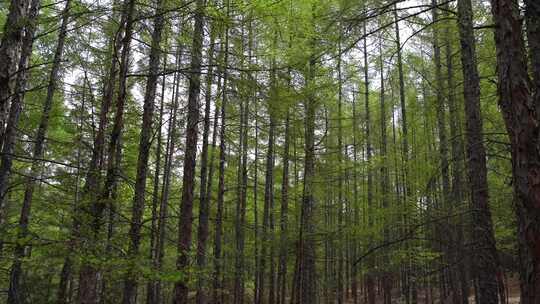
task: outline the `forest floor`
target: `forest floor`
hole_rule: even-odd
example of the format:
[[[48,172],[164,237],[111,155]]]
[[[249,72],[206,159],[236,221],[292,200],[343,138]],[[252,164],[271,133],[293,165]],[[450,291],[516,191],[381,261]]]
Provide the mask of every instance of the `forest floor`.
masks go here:
[[[507,304],[520,304],[520,297],[519,280],[516,274],[513,276],[509,276],[507,282],[507,289],[509,294]],[[437,291],[433,290],[435,299],[431,303],[428,298],[428,294],[427,290],[419,290],[418,297],[418,304],[424,304],[428,303],[439,304],[451,304],[450,299],[439,300],[437,296]],[[475,304],[474,294],[474,290],[471,289],[471,295],[469,299],[469,304]],[[376,304],[382,304],[383,302],[382,295],[377,295],[376,300]],[[348,304],[352,304],[354,300],[349,299],[344,303]],[[406,302],[398,300],[391,303],[399,304]],[[360,303],[364,303],[364,299],[363,295],[360,295]],[[392,299],[397,299],[400,297],[396,294]]]

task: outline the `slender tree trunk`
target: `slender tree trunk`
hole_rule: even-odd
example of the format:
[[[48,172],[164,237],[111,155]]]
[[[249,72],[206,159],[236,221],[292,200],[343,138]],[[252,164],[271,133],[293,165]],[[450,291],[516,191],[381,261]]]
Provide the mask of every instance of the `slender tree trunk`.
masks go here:
[[[108,162],[107,173],[101,195],[97,198],[89,197],[99,191],[99,168],[102,168],[105,139],[105,129],[108,110],[114,94],[114,87],[109,83],[105,93],[100,116],[100,129],[95,139],[92,158],[85,187],[85,198],[93,201],[89,211],[93,222],[89,225],[92,231],[90,236],[92,240],[98,238],[102,223],[102,215],[115,184],[117,175],[116,150],[120,148],[119,143],[123,125],[123,114],[127,91],[127,75],[129,63],[129,56],[135,6],[135,0],[126,0],[124,4],[122,20],[125,20],[124,35],[120,42],[121,52],[118,79],[119,83],[115,117],[108,150]],[[98,268],[85,261],[81,267],[79,276],[78,303],[83,304],[94,304],[99,302],[98,281]],[[90,254],[99,254],[94,241],[87,241],[82,250]],[[116,73],[112,65],[111,81]],[[115,47],[114,55],[119,48]]]
[[[157,138],[155,155],[156,159],[153,182],[151,218],[150,245],[150,251],[149,258],[153,264],[156,258],[158,240],[158,226],[159,210],[160,196],[159,192],[160,184],[161,164],[162,154],[162,125],[164,113],[164,104],[166,84],[166,76],[162,76],[160,103],[159,116],[157,122]],[[147,304],[152,304],[156,297],[156,280],[149,280],[147,284]],[[166,67],[166,58],[164,58],[164,70]]]
[[[439,140],[439,152],[442,188],[442,207],[445,213],[452,217],[449,213],[451,209],[451,194],[449,170],[448,151],[448,142],[446,128],[446,120],[444,92],[444,83],[442,71],[441,48],[439,42],[439,29],[437,25],[439,24],[439,10],[437,7],[437,0],[432,0],[432,16],[435,26],[433,30],[433,46],[434,54],[433,58],[435,66],[435,89],[437,106],[436,107],[437,125]],[[440,237],[445,236],[449,238],[448,245],[442,247],[444,255],[443,259],[450,265],[455,264],[452,258],[453,244],[454,244],[452,227],[450,219],[442,222],[439,226]],[[453,303],[458,304],[459,300],[459,290],[453,270],[454,266],[444,270],[448,277],[451,293]]]
[[[40,2],[39,0],[32,0],[30,7],[30,11],[28,14],[29,22],[24,31],[24,36],[22,40],[22,48],[18,66],[19,72],[16,79],[14,96],[12,101],[6,129],[4,146],[2,150],[3,153],[12,153],[15,143],[16,131],[24,101],[28,76],[27,70],[29,61],[31,57],[35,31],[37,26],[35,21],[38,15]],[[25,254],[25,245],[18,242],[15,248],[15,259],[10,271],[9,285],[7,303],[12,304],[24,303],[26,301],[25,292],[21,290],[22,262],[22,258]],[[18,236],[22,237],[28,234],[27,228],[28,226],[28,213],[23,207],[19,224],[21,230]],[[3,154],[1,159],[0,170],[4,170],[7,165],[9,171],[11,167],[12,156]],[[7,151],[8,146],[13,147]]]
[[[445,39],[445,45],[447,76],[447,88],[449,115],[451,153],[451,174],[452,178],[451,185],[451,195],[450,214],[453,215],[460,207],[464,200],[463,189],[463,142],[461,134],[461,121],[455,96],[456,96],[454,78],[453,58],[452,60],[453,50],[451,40],[450,25],[446,24],[444,33]],[[463,234],[464,217],[460,215],[453,221],[454,225],[452,224],[454,245],[452,263],[456,264],[457,272],[456,277],[459,281],[461,298],[457,303],[468,304],[469,292],[469,284],[463,256],[465,252]]]
[[[287,109],[285,124],[283,154],[283,168],[282,177],[281,200],[280,237],[280,250],[279,255],[278,278],[278,285],[279,293],[278,303],[285,304],[286,293],[287,263],[287,245],[288,215],[289,193],[289,167],[290,133],[290,110]]]
[[[188,113],[186,129],[186,140],[184,162],[183,183],[178,235],[178,257],[176,266],[178,271],[186,271],[189,264],[189,253],[191,245],[192,231],[195,172],[198,130],[199,110],[198,101],[200,90],[200,83],[202,48],[204,20],[203,21],[204,0],[196,0],[196,6],[195,21],[193,39],[191,66],[191,73],[189,84],[188,109]],[[176,282],[174,292],[173,303],[178,304],[186,304],[188,301],[188,275],[184,279]]]
[[[343,144],[342,103],[343,95],[342,72],[342,60],[341,41],[338,41],[338,50],[339,54],[337,59],[338,85],[338,160],[338,205],[337,209],[338,215],[338,229],[341,230],[343,226],[343,216],[345,203],[343,189]],[[343,304],[345,300],[344,271],[344,258],[345,260],[343,241],[339,240],[337,248],[337,290],[337,304]]]
[[[245,160],[247,161],[247,120],[247,100],[240,96],[239,108],[240,121],[239,128],[239,151],[237,152],[238,158],[237,183],[235,223],[235,237],[236,245],[234,276],[233,303],[243,303],[243,293],[244,251],[244,236],[245,214],[245,201],[246,197],[244,196],[245,188],[243,177],[243,172],[247,172]],[[244,157],[244,153],[246,153],[246,157]],[[246,146],[243,145],[245,141]]]
[[[147,80],[143,105],[143,118],[141,126],[136,178],[135,183],[135,190],[132,208],[129,235],[130,239],[128,253],[128,258],[135,259],[139,252],[141,237],[141,232],[142,220],[145,204],[146,182],[153,130],[153,125],[156,89],[159,76],[158,74],[161,57],[161,48],[162,32],[164,24],[163,5],[163,0],[156,0],[156,14],[152,36],[151,48],[149,62],[149,76]],[[136,301],[138,283],[136,277],[136,269],[129,268],[124,281],[123,300],[123,304],[134,304]]]
[[[270,113],[270,118],[268,140],[268,146],[266,156],[265,187],[263,216],[262,235],[262,239],[263,245],[261,249],[261,257],[259,263],[259,293],[258,304],[264,303],[265,293],[265,279],[268,275],[270,282],[273,278],[273,273],[266,273],[266,265],[269,253],[268,243],[270,240],[272,231],[271,224],[271,214],[273,210],[274,201],[273,188],[274,177],[273,173],[274,165],[274,141],[275,121],[272,113]],[[269,300],[271,296],[271,292],[268,292]],[[271,110],[269,105],[269,112],[273,111]],[[271,259],[268,264],[272,263]]]
[[[167,142],[165,152],[165,160],[163,178],[163,182],[157,227],[157,240],[155,257],[153,263],[154,269],[159,272],[162,268],[164,255],[164,249],[166,238],[168,215],[168,209],[172,171],[173,156],[175,151],[175,144],[178,140],[177,127],[177,119],[179,103],[180,83],[180,73],[174,74],[172,103],[167,134]],[[153,295],[150,304],[158,304],[162,302],[161,282],[159,279],[155,284]],[[180,68],[181,60],[180,56],[181,52],[181,47],[177,47],[176,54],[176,68]]]
[[[30,175],[25,179],[25,189],[19,222],[19,239],[25,239],[29,234],[28,228],[31,212],[31,207],[35,183],[35,178],[41,175],[41,165],[39,161],[43,155],[45,137],[48,129],[50,113],[52,108],[53,99],[58,80],[67,28],[68,18],[71,0],[67,0],[64,8],[62,12],[62,19],[61,23],[51,71],[50,72],[46,98],[44,102],[42,114],[38,129],[32,158],[33,158]],[[26,255],[26,244],[17,243],[14,254],[15,258],[11,269],[10,280],[10,288],[9,295],[13,295],[11,299],[16,303],[21,299],[26,298],[24,290],[21,290],[22,263],[21,259]],[[30,24],[26,34],[29,35],[26,39],[33,39],[35,24]],[[30,16],[32,20],[36,18],[32,15],[37,15],[38,7],[34,7],[34,2],[31,8]]]
[[[388,194],[390,185],[388,164],[387,157],[387,139],[386,108],[384,67],[382,43],[379,46],[379,66],[381,78],[380,83],[380,124],[381,140],[380,155],[382,159],[381,169],[380,167],[381,175],[381,182],[382,208],[385,209],[389,208]],[[391,278],[389,269],[384,269],[382,277],[383,300],[384,304],[391,304]],[[384,219],[383,237],[385,242],[388,242],[390,237],[388,225],[388,218]],[[386,254],[383,258],[385,265],[388,265]]]
[[[217,207],[215,222],[214,258],[213,288],[212,303],[217,304],[222,304],[223,292],[222,290],[221,277],[223,263],[222,262],[222,247],[223,221],[223,214],[225,187],[225,175],[226,149],[226,140],[225,136],[226,128],[226,110],[228,98],[228,94],[227,90],[228,86],[228,74],[229,30],[227,25],[224,31],[225,38],[224,41],[224,46],[222,46],[222,51],[224,58],[222,63],[223,75],[221,114],[220,141],[219,169]],[[226,0],[226,16],[228,20],[230,12],[229,0]]]
[[[498,304],[497,273],[499,266],[489,205],[486,160],[486,153],[483,142],[483,131],[480,104],[480,84],[476,61],[475,42],[473,30],[471,0],[458,0],[458,20],[461,48],[461,58],[463,70],[466,126],[467,153],[469,180],[471,188],[471,197],[473,210],[472,214],[475,225],[473,229],[473,236],[477,243],[475,250],[476,255],[474,260],[476,265],[475,269],[478,285],[479,304]]]
[[[300,233],[297,252],[298,277],[296,279],[296,287],[297,298],[294,304],[302,304],[315,303],[317,294],[316,259],[314,232],[315,232],[314,212],[315,204],[314,192],[315,184],[315,120],[317,105],[317,100],[312,92],[304,102],[304,106],[305,116],[304,121],[305,125],[304,170],[304,185],[303,196],[301,205],[300,228]],[[315,79],[316,60],[311,54],[306,80],[306,85]]]
[[[254,283],[254,303],[258,303],[259,293],[260,295],[259,273],[260,265],[259,242],[260,232],[259,225],[258,192],[258,159],[259,147],[258,143],[259,139],[259,131],[258,114],[257,107],[254,108],[255,122],[255,131],[254,164],[253,198],[254,204],[253,202],[254,225],[254,256],[255,260]]]
[[[208,139],[210,130],[212,90],[213,76],[213,60],[215,45],[215,29],[213,25],[210,37],[210,48],[208,52],[208,69],[206,77],[205,108],[203,136],[200,171],[200,195],[199,218],[199,222],[197,234],[197,266],[201,272],[204,272],[206,265],[206,251],[207,241],[209,234],[209,205],[210,199],[208,189],[210,182],[208,163]],[[197,304],[206,304],[207,300],[206,285],[206,277],[202,276],[198,278],[196,300]]]
[[[366,160],[368,165],[367,172],[367,199],[368,227],[373,227],[373,177],[371,167],[372,150],[371,137],[371,119],[369,101],[369,67],[366,31],[366,22],[363,22],[363,29],[364,34],[363,45],[363,53],[364,65],[363,69],[364,75],[364,95],[365,117],[365,127],[366,149]],[[374,280],[372,272],[375,263],[371,257],[368,261],[368,272],[365,279],[367,303],[370,304],[375,304],[375,299]]]

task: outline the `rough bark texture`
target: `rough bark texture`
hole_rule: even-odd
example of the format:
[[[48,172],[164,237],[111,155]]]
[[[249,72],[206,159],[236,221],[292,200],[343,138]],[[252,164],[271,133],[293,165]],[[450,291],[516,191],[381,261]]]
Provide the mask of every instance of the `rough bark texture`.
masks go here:
[[[195,19],[190,69],[191,72],[189,84],[186,133],[186,138],[184,162],[182,196],[181,200],[178,236],[178,257],[176,265],[177,271],[186,272],[189,265],[189,253],[191,245],[195,180],[195,173],[199,115],[199,107],[198,102],[200,90],[200,83],[201,65],[204,17],[204,0],[196,0],[196,6]],[[175,283],[173,302],[175,304],[186,304],[188,301],[188,276],[186,275],[183,279]]]
[[[445,38],[445,55],[447,74],[447,86],[450,132],[450,142],[451,146],[450,150],[451,160],[451,174],[452,178],[451,183],[451,202],[449,211],[451,215],[458,211],[461,205],[464,201],[463,186],[463,161],[464,153],[463,149],[464,145],[461,133],[461,121],[456,100],[456,93],[454,79],[453,51],[451,41],[450,27],[447,23],[444,34]],[[456,265],[457,274],[456,275],[460,282],[460,299],[458,303],[464,304],[468,304],[469,292],[469,285],[463,256],[464,252],[463,227],[465,218],[460,215],[453,223],[453,253],[452,263]]]
[[[27,70],[26,71],[27,64],[32,48],[32,42],[28,42],[29,38],[28,34],[33,35],[35,25],[33,23],[37,15],[32,16],[32,12],[38,8],[31,7],[28,13],[30,2],[29,0],[12,0],[10,3],[9,11],[4,29],[4,33],[0,46],[0,148],[2,152],[0,167],[0,229],[2,229],[7,215],[7,192],[12,162],[12,154],[14,146],[15,134],[17,126],[24,96],[20,96],[26,88],[20,85],[26,86]],[[14,113],[13,117],[8,117],[8,108],[11,107],[19,113]],[[0,236],[0,251],[2,250],[3,244]],[[18,102],[18,104],[13,105],[14,102]],[[26,51],[29,54],[22,54]],[[41,2],[37,2],[37,7]]]
[[[158,79],[158,75],[161,56],[161,48],[162,32],[164,24],[163,5],[163,0],[156,0],[156,14],[152,36],[151,48],[149,62],[149,76],[147,80],[143,105],[143,118],[141,127],[135,186],[134,200],[133,200],[131,221],[130,221],[128,258],[135,258],[138,254],[140,246],[142,219],[145,206],[146,182],[153,130],[153,122],[155,98]],[[124,282],[123,299],[123,304],[134,304],[136,301],[137,289],[137,283],[135,269],[129,269]]]
[[[76,238],[82,237],[81,251],[92,255],[96,244],[92,241],[98,236],[101,225],[101,218],[104,207],[102,201],[95,198],[96,193],[99,193],[101,181],[101,171],[104,166],[105,136],[108,123],[108,114],[110,110],[114,96],[116,80],[123,78],[119,73],[123,68],[121,62],[120,67],[117,65],[118,55],[121,49],[123,56],[125,46],[129,44],[130,39],[126,39],[127,31],[127,20],[131,20],[129,5],[132,1],[125,1],[120,24],[114,39],[110,41],[112,48],[111,63],[108,78],[106,82],[100,112],[98,129],[95,136],[92,151],[92,155],[86,176],[86,180],[83,189],[83,194],[84,202],[80,208],[83,212],[77,215],[73,224],[80,227],[74,227],[73,231],[77,234]],[[87,261],[83,261],[79,273],[79,285],[77,297],[77,302],[83,304],[93,304],[98,302],[98,294],[97,277],[98,269],[93,265]],[[127,61],[127,53],[122,58]],[[109,156],[113,157],[114,153]],[[127,62],[125,65],[127,70]]]
[[[476,244],[474,249],[475,273],[477,278],[479,303],[494,304],[498,303],[498,284],[497,280],[498,260],[489,205],[488,192],[486,158],[486,153],[483,141],[483,129],[480,108],[480,82],[477,67],[472,18],[472,8],[470,0],[458,0],[458,21],[461,49],[461,59],[463,70],[465,110],[466,123],[467,161],[472,204],[473,234]]]
[[[2,152],[7,153],[6,148],[10,148],[8,153],[12,153],[15,142],[16,132],[19,121],[21,111],[23,106],[28,76],[26,70],[32,53],[33,41],[36,28],[35,21],[39,10],[40,0],[32,0],[28,17],[30,22],[25,28],[18,68],[22,72],[17,73],[14,96],[12,100],[11,107],[6,130],[6,140]],[[24,256],[26,247],[22,244],[18,243],[15,249],[15,259],[10,271],[10,277],[7,302],[9,304],[14,304],[25,303],[26,300],[24,292],[21,288],[22,286],[22,257]],[[19,223],[20,228],[19,237],[23,237],[27,235],[28,218],[29,212],[27,212],[23,206]],[[12,155],[3,154],[1,160],[0,169],[9,171],[11,169]],[[2,189],[4,194],[5,189]]]
[[[4,142],[3,137],[8,117],[8,111],[10,98],[12,94],[12,85],[16,78],[17,65],[19,64],[20,50],[23,38],[24,38],[26,25],[33,20],[25,20],[28,16],[28,11],[31,0],[11,0],[7,17],[6,22],[4,26],[2,39],[0,45],[0,138],[0,148]],[[0,203],[0,213],[4,207]]]
[[[203,137],[200,171],[200,189],[199,222],[197,234],[197,253],[196,257],[197,266],[200,271],[204,271],[206,266],[206,250],[209,233],[209,220],[210,206],[209,208],[210,196],[208,190],[210,183],[211,176],[209,175],[208,162],[208,152],[209,148],[208,139],[210,132],[211,109],[213,74],[213,60],[215,45],[214,40],[215,30],[212,26],[210,41],[210,48],[208,52],[208,69],[206,77],[205,107]],[[204,284],[208,279],[203,276],[198,278],[196,300],[197,304],[205,304],[207,301],[207,284]]]
[[[538,88],[532,89],[527,70],[526,53],[522,30],[522,24],[517,0],[491,0],[491,7],[495,25],[495,40],[497,52],[499,101],[511,143],[512,165],[514,190],[520,242],[521,264],[521,301],[525,304],[540,303],[540,168],[539,137],[540,133],[538,115],[538,96],[534,97],[534,93]],[[530,42],[531,60],[533,71],[534,83],[538,84],[539,69],[538,60],[538,30],[538,4],[534,1],[526,1],[526,13],[529,38],[534,39]]]

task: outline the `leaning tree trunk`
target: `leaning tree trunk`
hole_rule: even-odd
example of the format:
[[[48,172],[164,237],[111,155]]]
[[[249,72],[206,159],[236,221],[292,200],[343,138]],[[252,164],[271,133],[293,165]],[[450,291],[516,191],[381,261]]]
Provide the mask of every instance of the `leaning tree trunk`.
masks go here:
[[[100,196],[96,198],[89,196],[99,191],[99,175],[98,168],[101,168],[105,141],[104,139],[105,129],[99,131],[103,132],[97,135],[94,144],[94,149],[88,174],[90,178],[86,180],[85,189],[85,199],[91,200],[91,206],[87,206],[91,215],[91,223],[83,223],[91,229],[89,238],[93,240],[99,236],[99,232],[101,228],[103,211],[108,200],[116,183],[117,171],[119,164],[117,163],[116,150],[120,148],[120,138],[123,127],[123,118],[125,102],[127,97],[127,76],[129,63],[130,45],[132,37],[135,6],[135,0],[125,0],[122,17],[125,22],[124,35],[120,43],[121,51],[118,78],[119,83],[118,92],[115,108],[116,111],[108,151],[108,165],[105,183]],[[94,304],[99,302],[98,281],[98,270],[96,266],[86,262],[81,265],[79,277],[79,286],[77,298],[77,302],[81,304]],[[104,126],[107,119],[106,115],[111,101],[114,95],[114,89],[111,84],[107,88],[104,98],[102,112],[100,115],[100,123]],[[82,246],[82,251],[91,255],[100,253],[93,248],[96,246],[95,242],[91,242]],[[112,70],[111,78],[113,78],[115,71]],[[115,47],[114,54],[118,48]]]
[[[117,59],[118,53],[122,45],[121,35],[127,14],[123,12],[121,18],[120,25],[115,35],[109,39],[110,53],[109,62],[110,66],[104,88],[104,93],[101,101],[98,127],[93,142],[91,159],[86,174],[85,183],[80,197],[85,198],[88,193],[98,193],[103,165],[103,155],[105,147],[105,133],[107,129],[108,121],[108,115],[113,99],[118,71]],[[81,230],[89,230],[89,221],[83,221],[83,217],[90,212],[90,207],[87,202],[81,206],[75,206],[75,210],[71,230],[71,239],[68,247],[68,253],[65,258],[58,289],[58,303],[66,303],[68,300],[68,284],[72,277],[73,265],[73,256],[75,247],[81,245]],[[88,265],[82,265],[85,269],[83,270],[90,273],[94,269]],[[82,246],[86,246],[83,240]],[[84,213],[79,210],[80,209],[84,210]],[[86,77],[84,81],[88,82]]]
[[[527,59],[522,32],[522,24],[517,0],[491,0],[491,7],[495,25],[495,40],[497,55],[499,93],[500,97],[499,103],[510,139],[511,147],[513,180],[519,233],[521,260],[521,300],[523,304],[540,303],[540,154],[539,99],[538,95],[534,96],[534,92],[538,93],[538,87],[532,89],[527,69]],[[538,38],[538,19],[540,10],[537,3],[526,1],[526,13],[529,38],[533,38],[529,45],[533,70],[534,83],[539,85],[540,68],[538,51],[539,43],[534,38]]]
[[[461,58],[463,70],[466,125],[467,159],[471,198],[473,210],[472,214],[474,226],[473,231],[473,236],[476,241],[475,256],[475,271],[477,279],[479,303],[494,304],[498,303],[498,292],[497,273],[499,266],[489,205],[486,160],[486,153],[483,141],[483,130],[480,103],[480,84],[476,58],[472,18],[472,8],[470,0],[458,0],[458,21],[461,47]]]
[[[54,54],[53,63],[49,78],[47,89],[47,93],[43,108],[41,119],[37,132],[33,154],[33,158],[30,175],[25,179],[25,189],[19,222],[19,239],[25,239],[28,235],[28,227],[31,211],[31,207],[36,177],[41,176],[41,167],[40,160],[43,154],[45,138],[49,124],[49,119],[58,80],[67,28],[71,0],[67,0],[64,8],[62,12],[62,19],[58,37],[56,49]],[[11,269],[10,282],[10,290],[8,294],[14,294],[13,299],[25,299],[24,290],[21,290],[22,263],[21,259],[26,255],[26,248],[25,244],[17,243],[14,254],[15,259]],[[27,30],[28,39],[33,39],[33,33],[36,25],[31,24]],[[37,14],[38,8],[32,5],[30,16]]]

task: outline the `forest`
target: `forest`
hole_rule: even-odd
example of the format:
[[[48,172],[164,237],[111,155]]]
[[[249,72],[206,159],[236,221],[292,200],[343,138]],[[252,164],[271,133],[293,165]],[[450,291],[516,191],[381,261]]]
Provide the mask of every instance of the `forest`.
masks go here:
[[[0,302],[10,304],[110,304],[248,304],[540,304],[540,0],[6,0],[0,2]]]

